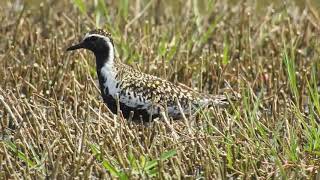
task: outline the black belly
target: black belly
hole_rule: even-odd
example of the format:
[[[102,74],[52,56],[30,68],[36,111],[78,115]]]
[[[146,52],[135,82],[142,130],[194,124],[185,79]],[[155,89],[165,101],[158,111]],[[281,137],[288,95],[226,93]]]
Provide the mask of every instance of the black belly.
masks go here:
[[[124,117],[124,118],[128,119],[130,115],[131,112],[133,112],[133,115],[132,120],[138,121],[142,121],[141,120],[145,122],[153,119],[159,117],[159,114],[152,114],[152,115],[148,113],[147,109],[141,109],[141,107],[137,108],[128,106],[126,104],[119,102],[120,108],[121,111]],[[101,71],[98,71],[99,82],[100,86],[101,94],[103,98],[104,102],[112,112],[112,113],[117,114],[117,105],[116,101],[109,93],[109,92],[108,88],[105,88],[103,84],[104,84],[105,80],[102,79],[99,72]]]
[[[120,108],[121,111],[124,117],[124,118],[128,119],[130,115],[130,112],[133,112],[133,117],[132,119],[136,121],[141,121],[141,120],[145,122],[153,119],[160,116],[158,115],[160,114],[152,114],[152,115],[148,113],[147,109],[140,109],[128,106],[126,104],[119,102]],[[110,95],[108,95],[102,94],[104,102],[105,103],[106,103],[108,107],[112,112],[112,113],[117,114],[117,104],[115,99]]]

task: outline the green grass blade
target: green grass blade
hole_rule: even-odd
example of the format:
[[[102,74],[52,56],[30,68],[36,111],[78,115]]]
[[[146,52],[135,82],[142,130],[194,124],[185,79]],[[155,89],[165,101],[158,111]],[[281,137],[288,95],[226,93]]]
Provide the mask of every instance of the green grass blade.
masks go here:
[[[159,159],[160,161],[164,161],[176,155],[177,152],[175,152],[177,151],[173,149],[163,153],[164,154],[161,154]],[[144,168],[146,171],[151,169],[158,165],[158,160],[150,160],[152,161],[148,161],[146,164],[145,168]]]
[[[224,42],[223,56],[222,63],[223,65],[227,65],[229,62],[229,45],[227,41],[226,36]]]
[[[73,0],[74,5],[76,5],[76,6],[80,11],[82,14],[86,14],[87,12],[86,5],[83,0]]]
[[[32,159],[28,158],[26,154],[19,150],[13,142],[9,141],[5,141],[5,143],[10,150],[14,153],[17,153],[18,158],[25,162],[29,167],[32,167],[36,165],[36,164]]]

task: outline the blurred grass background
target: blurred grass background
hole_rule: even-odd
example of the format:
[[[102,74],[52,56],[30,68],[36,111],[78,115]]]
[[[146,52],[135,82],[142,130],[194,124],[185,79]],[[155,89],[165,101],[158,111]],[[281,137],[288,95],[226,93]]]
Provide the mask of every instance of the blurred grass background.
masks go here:
[[[263,0],[248,0],[247,2],[251,3],[249,4],[254,4],[259,8],[264,8],[272,4],[276,6],[280,5],[289,1],[277,0],[271,0],[267,1]],[[4,0],[0,2],[0,5],[3,6],[8,2],[12,2],[18,5],[20,5],[24,3],[26,3],[30,6],[38,7],[43,1],[39,0],[30,0],[26,1],[20,0],[15,0],[11,1],[7,0]],[[320,2],[316,0],[292,0],[295,4],[301,8],[305,8],[307,5],[307,4],[311,4],[315,9],[319,10],[320,6]],[[227,0],[227,3],[235,4],[239,2],[240,1],[234,0]],[[196,0],[201,4],[205,4],[206,0]],[[173,3],[172,1],[168,0],[163,0],[163,2],[165,2],[167,4]]]
[[[216,0],[202,1],[136,0],[102,1],[66,0],[48,1],[0,1],[0,120],[0,179],[20,179],[24,178],[55,179],[83,178],[156,179],[182,178],[199,179],[228,179],[232,178],[247,179],[319,179],[320,137],[320,105],[319,101],[320,53],[320,21],[318,1],[265,1],[230,1]],[[119,58],[134,67],[176,83],[180,82],[206,93],[231,93],[235,90],[242,98],[225,110],[206,109],[186,121],[155,122],[144,125],[128,122],[120,116],[112,115],[102,102],[96,81],[95,63],[92,54],[85,51],[75,54],[66,53],[65,48],[76,42],[89,30],[99,26],[111,32],[116,44]]]

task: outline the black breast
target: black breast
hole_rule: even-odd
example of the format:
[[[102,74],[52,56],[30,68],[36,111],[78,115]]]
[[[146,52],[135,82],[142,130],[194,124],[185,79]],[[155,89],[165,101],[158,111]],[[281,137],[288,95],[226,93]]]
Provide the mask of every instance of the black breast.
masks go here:
[[[132,107],[128,106],[123,103],[119,102],[120,109],[124,117],[124,118],[128,119],[130,115],[130,112],[133,112],[133,120],[138,121],[149,121],[150,119],[151,114],[148,113],[147,109],[143,109],[140,107]],[[112,113],[117,114],[117,106],[116,99],[113,98],[109,93],[109,91],[107,87],[104,87],[104,85],[105,79],[104,79],[101,77],[99,72],[98,71],[98,75],[99,81],[101,94],[104,101],[104,102],[112,112]],[[152,119],[159,117],[159,114],[153,114],[151,118]]]
[[[128,119],[130,115],[130,112],[133,112],[133,120],[138,121],[142,120],[143,121],[149,121],[151,114],[150,115],[146,109],[141,109],[130,107],[126,105],[123,103],[119,102],[120,109],[124,117],[124,118]],[[101,90],[102,95],[104,102],[112,112],[112,113],[117,114],[117,104],[115,99],[109,94],[107,95]],[[160,116],[157,113],[156,115],[152,115],[151,119],[153,119]]]

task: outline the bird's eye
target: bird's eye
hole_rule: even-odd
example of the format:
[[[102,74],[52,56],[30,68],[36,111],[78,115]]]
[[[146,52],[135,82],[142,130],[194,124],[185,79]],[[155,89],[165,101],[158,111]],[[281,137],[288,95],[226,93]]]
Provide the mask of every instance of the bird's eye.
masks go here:
[[[93,36],[89,39],[92,41],[96,41],[98,38],[95,36]]]

